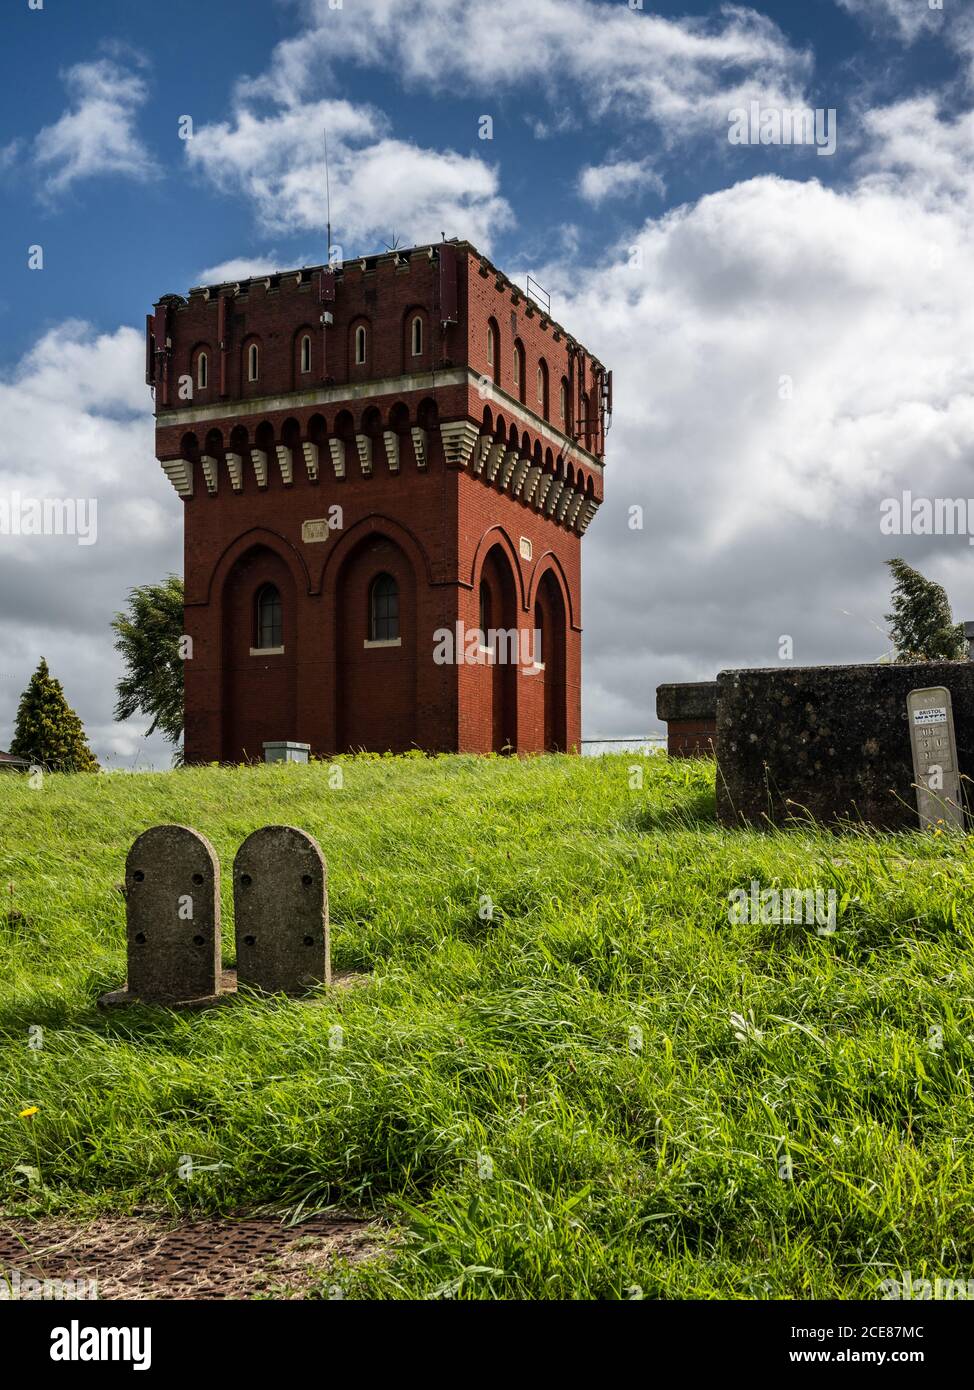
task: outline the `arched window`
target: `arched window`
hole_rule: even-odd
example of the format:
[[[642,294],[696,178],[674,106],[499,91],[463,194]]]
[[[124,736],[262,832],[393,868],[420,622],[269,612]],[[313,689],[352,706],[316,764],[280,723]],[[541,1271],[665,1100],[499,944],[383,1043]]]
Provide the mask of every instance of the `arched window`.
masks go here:
[[[248,350],[248,380],[253,382],[259,380],[259,349],[257,344],[251,344]]]
[[[537,372],[537,398],[540,412],[547,421],[549,417],[548,382],[548,370],[545,361],[541,358]]]
[[[208,382],[208,360],[206,352],[200,352],[197,362],[197,388],[203,390],[207,388]]]
[[[563,379],[560,389],[560,417],[563,423],[567,420],[567,386]]]
[[[283,648],[283,611],[280,593],[274,584],[264,584],[257,593],[255,607],[255,647],[261,649]]]
[[[494,370],[496,351],[496,334],[493,323],[489,323],[487,330],[487,360],[489,369],[493,374]]]
[[[411,328],[411,351],[413,356],[418,356],[422,354],[423,350],[423,324],[421,316],[418,315],[413,318]]]
[[[355,363],[360,365],[366,363],[367,339],[366,330],[364,326],[360,325],[355,329]]]
[[[369,593],[369,641],[394,641],[400,637],[399,607],[399,591],[397,581],[386,572],[377,576],[372,582]]]
[[[514,348],[513,363],[514,386],[517,397],[523,401],[524,397],[525,378],[524,365],[524,351],[521,343],[516,343]]]
[[[311,369],[311,340],[310,335],[304,335],[301,340],[301,373],[309,373]]]

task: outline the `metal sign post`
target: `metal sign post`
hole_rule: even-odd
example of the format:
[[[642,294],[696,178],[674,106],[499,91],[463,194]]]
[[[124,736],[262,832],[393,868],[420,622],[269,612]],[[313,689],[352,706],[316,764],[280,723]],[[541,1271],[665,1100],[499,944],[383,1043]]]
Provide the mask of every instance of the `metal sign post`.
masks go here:
[[[964,812],[961,798],[958,762],[950,692],[944,686],[912,690],[906,698],[920,826],[921,830],[935,828],[964,830]]]

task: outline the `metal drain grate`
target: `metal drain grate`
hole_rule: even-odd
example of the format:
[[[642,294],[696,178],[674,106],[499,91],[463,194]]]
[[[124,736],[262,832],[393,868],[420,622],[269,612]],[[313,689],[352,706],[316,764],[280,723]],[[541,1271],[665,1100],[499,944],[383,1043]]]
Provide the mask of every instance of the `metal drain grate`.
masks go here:
[[[348,1259],[361,1258],[369,1247],[366,1223],[350,1218],[315,1218],[289,1228],[269,1219],[183,1221],[175,1225],[159,1220],[102,1218],[82,1227],[59,1222],[25,1223],[16,1229],[8,1225],[0,1227],[0,1271],[7,1280],[16,1269],[21,1280],[97,1280],[99,1298],[193,1299],[247,1298],[257,1292],[280,1287],[297,1297],[338,1256]]]

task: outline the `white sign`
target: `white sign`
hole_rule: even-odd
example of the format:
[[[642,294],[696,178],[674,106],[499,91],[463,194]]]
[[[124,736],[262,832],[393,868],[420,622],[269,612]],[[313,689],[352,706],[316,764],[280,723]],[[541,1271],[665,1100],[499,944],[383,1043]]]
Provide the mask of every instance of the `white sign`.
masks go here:
[[[328,541],[330,529],[328,519],[312,519],[303,521],[301,534],[303,543],[314,543]]]
[[[913,715],[914,725],[927,725],[947,722],[947,707],[932,707],[928,708],[915,709]]]

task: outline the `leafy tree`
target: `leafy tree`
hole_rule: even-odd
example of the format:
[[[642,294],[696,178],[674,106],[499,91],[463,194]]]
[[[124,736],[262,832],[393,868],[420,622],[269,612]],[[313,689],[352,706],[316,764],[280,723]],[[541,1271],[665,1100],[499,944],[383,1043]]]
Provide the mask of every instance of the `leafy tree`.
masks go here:
[[[14,738],[10,750],[12,754],[56,772],[98,772],[98,764],[88,745],[81,720],[67,702],[60,682],[51,676],[46,659],[42,658],[20,700],[16,718]]]
[[[969,654],[962,624],[954,624],[948,598],[942,586],[927,579],[899,557],[887,561],[895,581],[892,593],[893,612],[886,615],[898,662],[963,660]]]
[[[183,664],[180,645],[183,634],[184,584],[179,576],[170,574],[163,583],[136,587],[129,591],[127,610],[115,614],[112,626],[116,634],[115,648],[123,658],[127,672],[117,684],[116,720],[125,720],[140,712],[150,718],[149,735],[159,728],[171,743],[178,745],[183,729]]]

